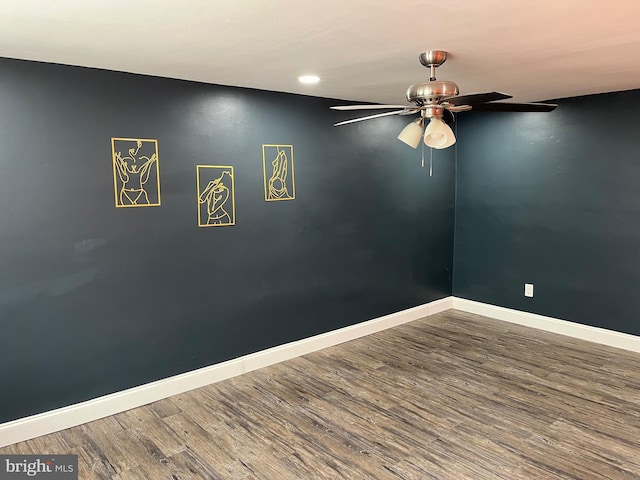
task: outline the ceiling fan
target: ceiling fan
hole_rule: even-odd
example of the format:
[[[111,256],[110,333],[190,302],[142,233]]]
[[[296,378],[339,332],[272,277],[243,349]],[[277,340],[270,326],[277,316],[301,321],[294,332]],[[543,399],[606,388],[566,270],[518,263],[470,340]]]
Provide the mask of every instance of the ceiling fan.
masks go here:
[[[407,90],[405,98],[414,105],[350,105],[329,107],[336,110],[373,110],[400,109],[344,121],[333,124],[338,126],[391,115],[409,115],[420,113],[420,118],[408,124],[399,135],[398,139],[416,149],[422,138],[427,146],[438,149],[449,148],[456,140],[453,132],[447,123],[452,123],[455,119],[453,113],[468,111],[529,112],[548,112],[554,110],[558,105],[545,103],[509,103],[498,101],[512,98],[512,96],[497,91],[459,95],[458,85],[452,81],[437,81],[434,70],[447,60],[447,51],[431,50],[419,54],[419,60],[422,65],[430,69],[430,77],[428,82],[413,84]],[[425,129],[426,119],[430,120]]]

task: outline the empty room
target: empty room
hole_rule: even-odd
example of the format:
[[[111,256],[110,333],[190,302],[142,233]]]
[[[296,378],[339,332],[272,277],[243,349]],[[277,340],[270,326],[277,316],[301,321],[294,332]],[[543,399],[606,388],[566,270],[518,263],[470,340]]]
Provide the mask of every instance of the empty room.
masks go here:
[[[441,2],[433,0],[259,1],[24,0],[3,2],[0,15],[0,478],[146,480],[231,479],[470,479],[639,479],[640,475],[640,225],[640,4],[632,0],[597,1]]]

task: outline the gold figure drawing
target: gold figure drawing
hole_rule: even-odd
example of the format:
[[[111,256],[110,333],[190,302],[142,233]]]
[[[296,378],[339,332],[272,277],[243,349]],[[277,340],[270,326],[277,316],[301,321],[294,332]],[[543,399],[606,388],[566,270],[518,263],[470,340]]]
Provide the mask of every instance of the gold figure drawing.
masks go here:
[[[160,188],[157,140],[147,139],[112,138],[112,151],[114,175],[114,187],[116,207],[143,207],[160,205]]]
[[[228,166],[198,165],[196,169],[197,177],[198,201],[198,226],[202,227],[213,226],[226,226],[235,225],[235,203],[234,172],[233,167]]]
[[[295,190],[293,145],[263,145],[263,165],[265,196],[266,201],[290,200],[295,199]],[[267,169],[272,173],[267,179]],[[266,167],[269,162],[272,168]]]

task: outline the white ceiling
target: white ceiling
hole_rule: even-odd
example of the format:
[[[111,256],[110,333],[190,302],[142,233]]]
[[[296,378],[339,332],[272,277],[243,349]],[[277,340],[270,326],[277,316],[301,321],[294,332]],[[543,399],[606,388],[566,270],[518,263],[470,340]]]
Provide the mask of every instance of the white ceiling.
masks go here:
[[[438,79],[456,81],[462,93],[496,90],[513,94],[516,101],[535,101],[594,93],[640,88],[640,0],[203,0],[1,0],[0,5],[0,56],[94,67],[207,82],[370,102],[404,103],[404,92],[410,84],[427,80],[427,72],[416,59],[419,52],[432,48],[450,51],[446,64],[438,70]],[[297,83],[297,75],[316,72],[322,79],[321,83],[310,87]]]

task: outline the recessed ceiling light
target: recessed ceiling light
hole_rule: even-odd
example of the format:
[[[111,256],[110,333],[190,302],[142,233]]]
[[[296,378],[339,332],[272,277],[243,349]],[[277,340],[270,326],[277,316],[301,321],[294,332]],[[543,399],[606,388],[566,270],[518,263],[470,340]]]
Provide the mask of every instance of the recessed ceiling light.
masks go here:
[[[318,76],[314,75],[303,75],[298,77],[299,82],[305,84],[313,84],[317,83],[321,80]]]

